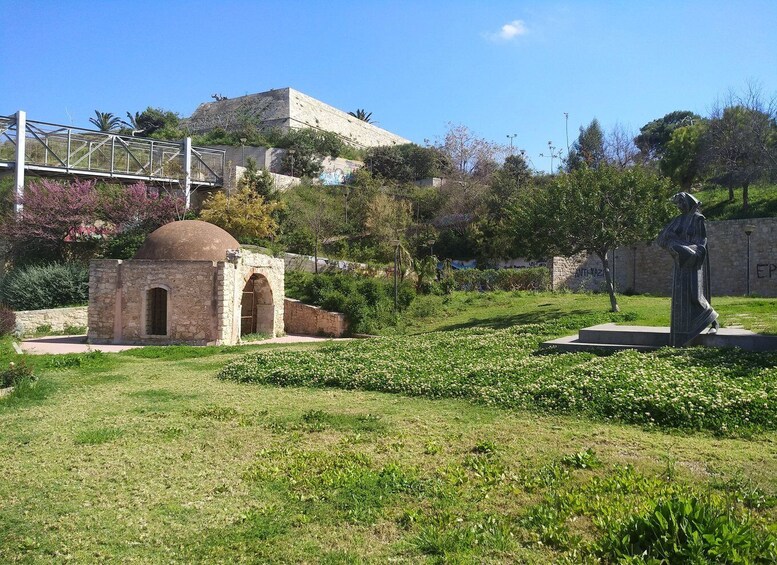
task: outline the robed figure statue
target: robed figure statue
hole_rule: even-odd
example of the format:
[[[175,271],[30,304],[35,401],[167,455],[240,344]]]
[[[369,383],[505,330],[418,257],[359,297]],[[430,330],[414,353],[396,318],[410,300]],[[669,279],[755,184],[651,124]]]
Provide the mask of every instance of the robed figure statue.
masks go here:
[[[717,314],[710,304],[710,284],[705,219],[699,210],[701,202],[692,195],[681,191],[671,199],[680,208],[681,214],[673,219],[661,232],[657,240],[658,245],[669,251],[674,260],[671,312],[671,345],[679,347],[687,345],[710,325],[713,334],[719,327]]]

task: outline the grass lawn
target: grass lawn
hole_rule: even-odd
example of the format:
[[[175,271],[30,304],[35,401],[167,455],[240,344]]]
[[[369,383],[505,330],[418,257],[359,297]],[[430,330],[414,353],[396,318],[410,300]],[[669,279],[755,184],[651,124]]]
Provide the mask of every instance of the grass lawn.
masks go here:
[[[640,544],[667,533],[657,517],[669,513],[681,524],[697,524],[722,553],[745,542],[768,560],[777,557],[774,540],[777,517],[777,432],[770,428],[738,437],[631,425],[541,411],[497,408],[462,399],[432,399],[369,391],[246,384],[215,378],[227,363],[241,358],[246,348],[176,348],[144,348],[122,353],[29,358],[40,378],[35,387],[0,402],[0,562],[154,563],[159,562],[321,562],[325,563],[398,562],[579,562],[599,556],[615,561],[619,555],[641,553]],[[404,329],[410,332],[563,320],[602,311],[607,297],[580,295],[457,295],[436,305],[438,314],[413,318]],[[637,312],[628,323],[663,323],[656,311],[669,305],[665,299],[624,297],[623,310]],[[302,359],[323,350],[317,344],[266,348],[271,358],[287,354]],[[754,320],[775,310],[773,301],[749,301]],[[0,342],[0,364],[19,361],[7,340]],[[472,330],[450,331],[451,340]],[[723,314],[725,301],[716,304]]]
[[[702,202],[702,211],[709,220],[719,220],[772,217],[777,216],[777,185],[759,185],[749,187],[749,209],[746,214],[742,209],[742,189],[738,188],[734,191],[735,199],[732,203],[728,199],[728,188],[713,188],[694,193]]]
[[[470,292],[457,292],[450,296],[420,296],[413,302],[398,328],[387,328],[385,334],[417,333],[475,327],[506,328],[516,325],[567,319],[574,316],[599,317],[601,322],[612,320],[624,324],[656,326],[668,326],[670,314],[670,297],[632,296],[618,295],[618,301],[621,311],[620,315],[608,316],[609,296],[603,293],[529,293],[496,291],[484,293]],[[762,333],[777,334],[777,299],[771,298],[764,299],[743,297],[713,297],[713,305],[720,317],[722,327],[740,327]]]

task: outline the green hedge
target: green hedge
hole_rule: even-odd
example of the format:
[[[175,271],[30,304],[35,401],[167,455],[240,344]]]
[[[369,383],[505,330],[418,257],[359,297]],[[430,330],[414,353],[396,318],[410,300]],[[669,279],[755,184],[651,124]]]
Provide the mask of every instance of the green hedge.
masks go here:
[[[285,279],[286,296],[331,311],[344,313],[348,320],[350,333],[372,333],[395,322],[393,282],[349,273],[322,273],[317,275],[303,272],[287,272]],[[408,281],[403,281],[398,288],[398,307],[400,311],[406,309],[415,297],[414,286]]]
[[[75,264],[51,264],[47,265],[33,265],[12,270],[0,283],[0,301],[15,310],[34,310],[86,304],[88,300],[88,268],[84,266]]]
[[[514,291],[522,290],[535,291],[550,290],[550,277],[549,270],[545,267],[531,267],[533,268],[488,270],[472,269],[459,270],[453,272],[456,289],[466,291],[491,291],[495,290]]]

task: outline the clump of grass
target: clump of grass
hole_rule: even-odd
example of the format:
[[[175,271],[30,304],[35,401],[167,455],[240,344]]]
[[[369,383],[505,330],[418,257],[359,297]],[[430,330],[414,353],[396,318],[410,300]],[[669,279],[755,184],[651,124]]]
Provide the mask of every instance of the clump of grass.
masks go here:
[[[355,414],[333,413],[320,410],[312,410],[302,414],[302,419],[307,429],[317,431],[323,430],[329,428],[341,431],[366,432],[382,432],[386,430],[386,425],[379,416],[368,414]]]
[[[116,440],[123,435],[124,431],[119,428],[108,427],[106,428],[94,428],[83,430],[77,433],[74,440],[77,445],[97,445]]]

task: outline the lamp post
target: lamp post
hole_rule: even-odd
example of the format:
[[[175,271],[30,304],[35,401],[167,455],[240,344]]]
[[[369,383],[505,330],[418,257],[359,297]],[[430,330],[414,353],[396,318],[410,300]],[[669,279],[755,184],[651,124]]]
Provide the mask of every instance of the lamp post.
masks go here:
[[[395,315],[398,310],[398,276],[399,260],[400,240],[392,240],[391,243],[395,246],[394,261],[394,309]]]
[[[243,137],[241,139],[240,137],[242,153],[241,166],[245,167],[245,144],[247,140],[247,138]]]
[[[755,225],[748,224],[743,227],[745,233],[747,237],[747,267],[746,271],[747,275],[747,296],[750,296],[751,292],[750,285],[750,274],[751,252],[750,237],[752,233],[755,229]]]
[[[427,243],[428,243],[430,250],[430,256],[433,256],[433,246],[436,241],[434,239],[430,239]]]
[[[513,140],[516,136],[517,138],[517,134],[513,133],[515,134],[508,134],[506,137],[510,139],[510,153],[512,156],[513,152]]]
[[[294,156],[296,151],[293,149],[289,149],[288,152],[290,156],[290,158],[291,176],[294,177]]]

